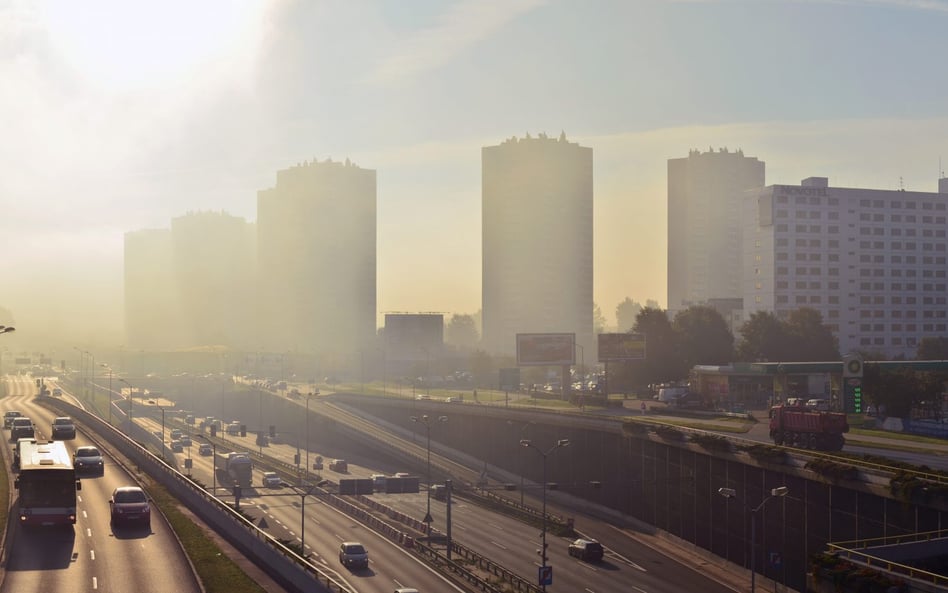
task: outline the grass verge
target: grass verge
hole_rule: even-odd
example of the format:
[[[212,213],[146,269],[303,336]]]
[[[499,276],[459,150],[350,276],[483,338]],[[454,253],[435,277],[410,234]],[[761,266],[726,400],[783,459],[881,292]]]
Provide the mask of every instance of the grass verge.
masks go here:
[[[945,439],[915,435],[906,434],[892,431],[886,431],[858,428],[852,426],[851,423],[850,434],[879,437],[892,440],[898,440],[912,442],[920,444],[935,444],[944,445],[948,444]]]
[[[221,549],[206,532],[204,528],[196,524],[180,510],[179,502],[161,485],[153,482],[149,486],[149,492],[154,502],[160,509],[175,532],[198,575],[207,593],[265,593],[264,589],[249,577],[236,563],[223,553]]]
[[[656,419],[650,419],[647,417],[633,416],[625,419],[628,421],[648,425],[668,425],[703,430],[710,430],[738,434],[744,434],[748,432],[754,423],[749,423],[745,421],[736,421],[732,419],[722,419],[711,422],[693,422],[673,417],[663,416],[660,420]]]

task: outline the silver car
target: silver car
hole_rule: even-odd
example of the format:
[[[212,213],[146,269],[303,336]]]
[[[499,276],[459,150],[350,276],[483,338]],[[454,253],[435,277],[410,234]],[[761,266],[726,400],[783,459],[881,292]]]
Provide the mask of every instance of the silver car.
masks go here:
[[[368,568],[368,552],[362,543],[350,541],[344,542],[340,545],[339,554],[339,559],[342,564],[349,569],[358,568]]]

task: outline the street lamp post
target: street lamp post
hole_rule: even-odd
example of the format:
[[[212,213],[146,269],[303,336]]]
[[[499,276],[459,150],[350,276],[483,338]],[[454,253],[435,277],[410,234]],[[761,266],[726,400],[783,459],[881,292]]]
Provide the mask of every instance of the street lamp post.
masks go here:
[[[84,358],[85,352],[79,348],[74,346],[73,348],[79,352],[80,356],[79,373],[80,373],[79,380],[79,385],[80,391],[84,391]]]
[[[520,489],[520,501],[522,507],[525,504],[524,499],[524,463],[523,456],[521,456],[520,465],[520,476],[521,480]],[[525,430],[536,423],[535,421],[529,421],[524,423],[520,430],[520,435],[522,441]],[[513,424],[513,421],[508,420],[508,424]]]
[[[94,403],[95,399],[95,388],[94,377],[95,361],[94,354],[88,352],[91,359],[90,374],[90,401]]]
[[[574,342],[574,346],[580,349],[581,360],[580,369],[580,375],[581,379],[580,383],[581,389],[580,398],[581,406],[581,410],[584,410],[585,390],[585,385],[582,383],[585,378],[584,348],[584,347],[578,343]]]
[[[160,408],[161,414],[161,446],[162,458],[164,461],[165,457],[165,410],[164,406],[161,406],[156,403],[156,407]]]
[[[301,498],[301,536],[300,555],[305,559],[308,555],[305,549],[305,501],[306,497],[312,494],[317,487],[321,487],[327,484],[329,480],[321,480],[320,482],[308,484],[308,488],[305,490],[301,487],[295,486],[287,482],[282,482],[282,486],[292,488]]]
[[[110,365],[106,363],[101,363],[102,366],[108,368],[109,374],[109,380],[108,395],[109,399],[108,412],[109,424],[112,425],[112,383],[113,371]]]
[[[119,381],[123,383],[129,387],[128,406],[128,420],[130,424],[134,421],[132,419],[133,399],[134,387],[124,379],[120,377]]]
[[[305,428],[306,468],[304,475],[308,475],[310,470],[309,457],[309,406],[310,398],[316,395],[312,392],[306,393],[306,407]]]
[[[750,543],[751,553],[750,565],[751,575],[751,593],[755,593],[756,581],[756,518],[758,513],[770,499],[777,497],[785,497],[790,490],[785,486],[775,488],[771,489],[770,494],[761,501],[760,504],[750,510],[751,516],[751,539]],[[719,488],[718,493],[727,499],[736,498],[736,490],[732,488]],[[748,507],[744,505],[746,510]]]
[[[427,509],[426,516],[424,520],[427,527],[427,534],[430,538],[431,530],[431,525],[432,519],[430,511],[431,507],[431,448],[430,444],[431,426],[432,418],[425,414],[420,417],[414,416],[410,417],[412,422],[419,422],[425,425],[427,436]],[[447,422],[448,418],[442,415],[437,418],[436,422]]]
[[[263,404],[262,406],[263,391],[258,386],[259,404],[259,422],[260,430],[263,431],[263,423],[262,416]],[[257,443],[259,452],[262,456],[262,450],[263,438],[259,438]]]
[[[548,450],[544,451],[535,445],[528,439],[520,439],[521,446],[535,449],[542,457],[542,470],[543,482],[542,511],[541,552],[541,564],[540,573],[546,573],[547,561],[548,560],[546,539],[547,527],[547,513],[546,509],[547,499],[547,457],[555,451],[556,449],[569,446],[570,442],[568,439],[560,439]],[[546,581],[541,579],[541,590],[546,592]]]

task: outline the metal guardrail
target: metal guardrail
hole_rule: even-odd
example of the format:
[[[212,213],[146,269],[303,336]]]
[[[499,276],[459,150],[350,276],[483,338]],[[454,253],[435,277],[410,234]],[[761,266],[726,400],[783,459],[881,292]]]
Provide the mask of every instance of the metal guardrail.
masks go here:
[[[222,500],[214,496],[120,431],[90,413],[59,400],[50,400],[50,407],[58,408],[91,427],[111,444],[119,448],[152,477],[160,482],[195,512],[229,539],[243,553],[277,572],[270,575],[300,592],[313,593],[313,582],[301,582],[293,576],[301,572],[323,586],[330,593],[353,593],[347,584],[340,582],[332,575],[321,571],[241,515]],[[505,567],[456,542],[452,543],[452,551],[480,569],[503,580],[508,587],[500,588],[432,547],[418,541],[416,537],[385,522],[334,493],[322,490],[320,497],[347,515],[360,519],[383,536],[411,548],[430,564],[449,572],[485,593],[506,593],[511,587],[518,593],[539,593],[540,589]],[[426,527],[424,523],[359,494],[356,499],[367,506],[387,509],[387,513],[418,533],[423,533]],[[298,467],[253,451],[247,451],[255,460],[293,476],[298,474]],[[232,445],[225,438],[204,436],[208,440],[223,448]],[[202,509],[191,500],[196,496],[207,508]],[[277,554],[266,553],[268,547]]]
[[[469,548],[455,541],[451,541],[451,550],[481,570],[497,577],[519,593],[539,593],[540,589],[516,573]],[[500,592],[504,589],[497,589],[494,585],[449,559],[434,548],[419,541],[414,544],[423,554],[435,562],[437,566],[456,573],[472,584],[477,586],[486,593]],[[355,495],[353,498],[369,508],[375,510],[396,521],[405,525],[418,533],[424,533],[427,527],[424,523],[365,495]],[[436,529],[431,530],[437,538],[445,535]]]
[[[729,435],[723,438],[739,446],[747,447],[763,445],[783,450],[789,455],[802,460],[815,459],[823,459],[852,466],[861,469],[870,470],[893,475],[899,472],[907,471],[918,478],[940,484],[948,484],[948,475],[936,474],[922,471],[891,466],[866,460],[797,448],[765,443]],[[652,420],[644,422],[636,422],[650,427],[655,426],[678,431],[685,435],[699,434],[722,435],[713,431],[680,426],[675,424]]]
[[[115,428],[89,412],[57,399],[39,400],[48,407],[68,415],[94,428],[96,432],[133,461],[150,476],[164,486],[177,498],[224,536],[243,553],[262,567],[276,580],[286,587],[299,593],[313,593],[315,586],[328,593],[355,593],[347,584],[304,559],[249,521],[220,499],[207,492],[200,486]]]
[[[850,548],[863,548],[911,543],[926,542],[936,539],[943,539],[948,538],[948,529],[942,529],[933,531],[904,534],[846,541],[834,543],[838,546]]]
[[[870,567],[876,567],[892,573],[900,574],[915,579],[932,583],[940,588],[948,588],[948,577],[889,560],[883,559],[868,553],[842,546],[838,544],[828,543],[829,552],[850,561]]]

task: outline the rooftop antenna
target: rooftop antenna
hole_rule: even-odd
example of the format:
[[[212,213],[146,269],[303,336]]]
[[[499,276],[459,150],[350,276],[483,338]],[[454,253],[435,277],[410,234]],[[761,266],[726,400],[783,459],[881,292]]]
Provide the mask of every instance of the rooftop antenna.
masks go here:
[[[939,158],[939,165],[940,179],[946,178],[945,177],[945,172],[942,165],[942,159],[940,155]]]
[[[901,175],[899,178],[899,191],[904,191],[904,187],[903,178]]]

